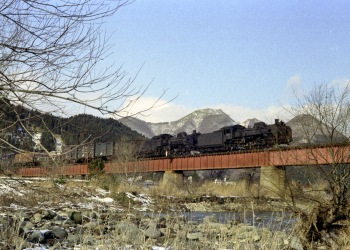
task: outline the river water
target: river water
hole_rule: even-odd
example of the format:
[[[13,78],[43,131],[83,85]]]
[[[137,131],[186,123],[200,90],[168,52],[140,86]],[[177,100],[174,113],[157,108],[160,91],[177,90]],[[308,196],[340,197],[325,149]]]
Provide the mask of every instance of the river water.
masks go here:
[[[297,218],[293,217],[292,213],[286,212],[276,212],[258,211],[254,212],[250,211],[244,212],[228,212],[224,211],[214,212],[207,212],[197,211],[185,212],[180,212],[156,213],[150,213],[148,212],[144,214],[153,217],[175,217],[179,216],[184,218],[188,221],[202,223],[205,217],[212,216],[216,218],[218,222],[223,224],[230,223],[242,223],[258,227],[264,227],[268,228],[273,231],[290,231],[292,227],[296,222]]]

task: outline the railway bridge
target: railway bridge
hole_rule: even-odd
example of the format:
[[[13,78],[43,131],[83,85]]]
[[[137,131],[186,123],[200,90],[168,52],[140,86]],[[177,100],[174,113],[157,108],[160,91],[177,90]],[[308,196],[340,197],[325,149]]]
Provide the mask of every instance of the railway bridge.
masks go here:
[[[319,146],[296,148],[289,147],[255,151],[249,151],[210,155],[201,155],[186,157],[173,157],[123,162],[107,162],[104,169],[106,173],[124,173],[137,172],[141,173],[152,172],[164,172],[163,182],[176,181],[183,181],[182,172],[192,170],[207,170],[230,169],[253,168],[261,168],[260,181],[260,185],[271,192],[277,194],[284,194],[286,187],[286,176],[285,169],[289,166],[306,166],[331,165],[337,163],[349,163],[350,159],[350,146],[337,145],[335,146]],[[89,174],[87,164],[79,165],[68,165],[53,169],[39,168],[23,168],[18,172],[22,176],[44,176],[49,174],[72,175],[84,175]]]

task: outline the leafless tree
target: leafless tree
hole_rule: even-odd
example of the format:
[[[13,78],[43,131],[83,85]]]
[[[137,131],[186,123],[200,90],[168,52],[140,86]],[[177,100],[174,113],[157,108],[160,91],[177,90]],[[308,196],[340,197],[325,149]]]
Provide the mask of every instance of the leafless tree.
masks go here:
[[[132,164],[138,160],[138,154],[137,154],[139,146],[140,141],[130,141],[125,138],[121,138],[116,144],[115,153],[113,160],[117,165],[123,169],[123,173],[119,175],[128,185],[133,186],[137,182],[142,180],[142,175],[139,173],[142,167],[138,167]]]
[[[339,227],[341,221],[349,218],[350,186],[349,146],[350,118],[350,84],[342,86],[331,84],[322,84],[314,86],[312,90],[304,94],[300,92],[296,94],[297,105],[289,111],[296,117],[293,120],[295,130],[299,130],[299,142],[303,142],[307,144],[321,144],[326,147],[322,150],[312,147],[308,149],[308,154],[309,160],[315,162],[315,166],[303,168],[313,180],[322,180],[322,185],[311,185],[302,191],[299,186],[290,188],[293,195],[297,194],[293,190],[299,192],[296,198],[306,200],[312,203],[313,208],[310,212],[301,211],[302,221],[303,224],[299,231],[303,234],[304,240],[308,242],[321,239],[328,233]],[[293,186],[293,183],[300,186],[301,182],[293,182],[289,183],[289,187]],[[306,178],[307,174],[302,176]]]
[[[102,1],[90,0],[79,0],[75,1],[65,0],[52,1],[48,0],[5,0],[0,2],[0,113],[2,121],[0,133],[0,139],[1,143],[18,150],[18,147],[9,141],[7,131],[12,128],[19,127],[25,131],[27,135],[34,136],[33,131],[28,123],[29,115],[23,116],[16,107],[20,106],[32,110],[31,116],[39,116],[44,112],[59,115],[71,114],[80,107],[80,110],[88,109],[112,116],[118,116],[133,104],[130,99],[137,101],[148,88],[149,84],[138,86],[135,81],[137,75],[130,78],[123,69],[114,65],[102,65],[103,61],[110,56],[111,45],[104,28],[104,23],[107,18],[115,14],[120,8],[129,4],[129,0]],[[153,107],[145,107],[146,110]]]

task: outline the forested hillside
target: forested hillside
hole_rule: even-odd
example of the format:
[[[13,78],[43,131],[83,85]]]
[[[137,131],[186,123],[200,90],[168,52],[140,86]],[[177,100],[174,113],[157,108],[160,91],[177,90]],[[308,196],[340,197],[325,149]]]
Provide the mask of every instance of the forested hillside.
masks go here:
[[[78,144],[89,141],[99,141],[103,142],[122,139],[131,140],[141,138],[141,135],[114,119],[110,118],[106,119],[86,114],[81,114],[66,118],[59,117],[49,114],[42,114],[36,111],[27,109],[21,106],[9,107],[2,105],[0,108],[2,114],[0,124],[0,132],[7,141],[19,148],[26,150],[30,150],[34,147],[33,136],[36,134],[42,134],[42,141],[47,145],[56,141],[53,137],[61,139],[65,145]],[[6,144],[3,140],[1,148],[7,148]]]
[[[114,119],[111,118],[107,119],[100,118],[85,114],[81,114],[65,119],[61,119],[61,124],[57,127],[61,127],[61,133],[57,132],[59,135],[60,133],[65,144],[74,144],[81,143],[86,140],[95,140],[105,142],[107,141],[124,139],[128,140],[132,140],[141,138],[141,135]]]

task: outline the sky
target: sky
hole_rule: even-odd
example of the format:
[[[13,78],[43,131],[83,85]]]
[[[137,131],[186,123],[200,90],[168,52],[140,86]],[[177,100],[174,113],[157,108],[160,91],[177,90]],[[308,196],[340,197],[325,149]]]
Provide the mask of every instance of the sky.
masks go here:
[[[295,101],[291,88],[309,89],[316,84],[327,83],[342,83],[350,80],[350,1],[252,1],[228,0],[206,1],[183,0],[171,1],[137,0],[129,5],[122,8],[111,18],[107,21],[106,26],[114,45],[111,56],[105,63],[113,63],[122,66],[129,76],[137,75],[136,83],[145,86],[152,83],[140,100],[133,107],[129,114],[148,107],[159,98],[160,107],[152,109],[137,118],[150,122],[162,122],[175,121],[195,110],[205,108],[221,109],[237,122],[242,122],[249,118],[256,118],[270,123],[275,118],[289,120],[288,112],[284,109]]]

